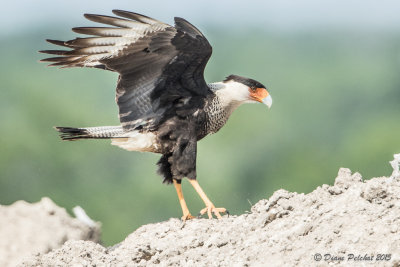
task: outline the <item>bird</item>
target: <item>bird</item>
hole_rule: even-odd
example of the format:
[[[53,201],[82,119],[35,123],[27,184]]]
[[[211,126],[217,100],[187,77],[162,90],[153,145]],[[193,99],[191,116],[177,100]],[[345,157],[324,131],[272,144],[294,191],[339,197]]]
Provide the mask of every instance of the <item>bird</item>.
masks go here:
[[[181,183],[186,177],[205,204],[199,215],[208,215],[208,218],[222,218],[221,214],[227,213],[226,208],[217,208],[204,192],[197,180],[196,169],[197,142],[208,135],[218,132],[225,124],[234,110],[244,103],[264,103],[269,109],[272,104],[272,99],[266,86],[255,80],[237,75],[230,75],[220,82],[206,83],[204,76],[204,70],[212,52],[212,47],[200,30],[183,18],[175,17],[173,26],[141,14],[122,10],[112,10],[113,16],[89,14],[83,16],[90,21],[101,24],[101,27],[75,27],[72,31],[85,36],[66,41],[47,39],[49,43],[62,47],[61,50],[44,50],[38,51],[52,56],[41,61],[60,68],[85,67],[101,69],[119,73],[115,99],[119,109],[119,126],[79,127],[53,127],[59,132],[61,139],[71,141],[85,139],[111,139],[111,144],[129,151],[151,152],[161,154],[161,159],[157,162],[158,172],[165,183],[174,185],[183,214],[181,218],[184,221],[195,218],[190,212],[185,201]]]

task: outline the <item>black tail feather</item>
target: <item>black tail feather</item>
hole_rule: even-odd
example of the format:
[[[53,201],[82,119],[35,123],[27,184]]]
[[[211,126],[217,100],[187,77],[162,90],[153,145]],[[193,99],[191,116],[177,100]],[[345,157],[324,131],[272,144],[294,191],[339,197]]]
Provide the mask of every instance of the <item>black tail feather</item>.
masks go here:
[[[60,137],[64,140],[69,140],[71,141],[81,139],[104,139],[119,138],[124,136],[125,132],[121,126],[99,126],[97,127],[76,128],[70,127],[53,127],[60,133]]]
[[[75,141],[73,140],[84,139],[88,139],[93,138],[89,132],[84,128],[63,127],[55,127],[53,128],[59,132],[60,132],[60,136],[62,140]]]

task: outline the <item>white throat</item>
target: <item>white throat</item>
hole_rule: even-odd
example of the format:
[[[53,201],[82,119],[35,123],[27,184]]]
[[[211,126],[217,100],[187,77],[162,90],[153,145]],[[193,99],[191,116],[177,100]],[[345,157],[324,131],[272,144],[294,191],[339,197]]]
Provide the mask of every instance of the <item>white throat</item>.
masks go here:
[[[227,82],[220,82],[212,83],[208,84],[211,90],[216,94],[219,99],[221,105],[225,107],[229,107],[235,109],[240,105],[244,103],[249,103],[254,102],[249,99],[249,90],[247,86],[241,83],[233,81],[229,81]]]

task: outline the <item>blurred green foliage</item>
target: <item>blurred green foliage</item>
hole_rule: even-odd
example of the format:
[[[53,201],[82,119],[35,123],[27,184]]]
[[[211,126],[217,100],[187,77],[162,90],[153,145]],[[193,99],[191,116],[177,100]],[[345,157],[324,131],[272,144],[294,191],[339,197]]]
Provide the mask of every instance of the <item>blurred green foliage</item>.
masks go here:
[[[204,32],[215,49],[206,71],[206,77],[209,82],[218,81],[230,74],[238,74],[256,79],[268,86],[274,101],[271,111],[262,105],[245,105],[239,108],[220,132],[201,141],[198,150],[198,180],[215,204],[228,208],[233,215],[242,213],[259,200],[270,196],[272,192],[280,188],[300,192],[309,192],[322,183],[332,184],[339,167],[347,167],[359,172],[366,178],[391,174],[388,161],[392,159],[392,154],[400,152],[399,124],[400,106],[400,33],[330,31],[320,32],[275,33],[262,30],[228,32],[211,28]],[[140,225],[182,216],[174,188],[162,184],[154,166],[160,155],[128,152],[110,145],[108,141],[61,142],[52,126],[87,126],[118,125],[117,108],[113,100],[117,74],[91,69],[64,69],[48,68],[37,62],[42,56],[35,51],[52,47],[44,42],[45,38],[72,38],[72,33],[43,29],[35,33],[0,39],[1,58],[0,69],[0,204],[9,204],[17,200],[37,201],[45,195],[69,210],[76,205],[82,206],[92,218],[102,222],[104,243],[108,245],[118,242]],[[184,193],[191,211],[195,215],[204,205],[188,183],[183,182]]]

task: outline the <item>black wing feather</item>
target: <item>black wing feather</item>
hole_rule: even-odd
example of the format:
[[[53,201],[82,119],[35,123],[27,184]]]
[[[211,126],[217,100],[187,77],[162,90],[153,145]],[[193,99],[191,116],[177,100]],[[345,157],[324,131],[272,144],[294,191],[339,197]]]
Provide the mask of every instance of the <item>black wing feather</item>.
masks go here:
[[[120,120],[125,130],[129,130],[136,127],[138,120],[144,120],[157,117],[157,120],[153,120],[152,127],[156,126],[182,110],[195,109],[204,106],[204,97],[211,93],[204,79],[204,69],[212,52],[212,48],[201,32],[191,24],[182,18],[175,18],[175,27],[166,24],[146,16],[131,12],[119,10],[112,10],[117,17],[89,14],[84,15],[89,20],[115,27],[83,27],[73,28],[73,32],[95,36],[86,38],[78,38],[68,41],[48,40],[48,42],[68,48],[73,50],[45,50],[40,52],[59,56],[41,60],[47,62],[52,62],[51,66],[72,67],[95,67],[115,71],[120,74],[116,90],[116,100],[119,107]],[[197,101],[190,101],[193,106],[186,106],[182,104],[184,99],[187,104],[189,98],[195,98]]]

